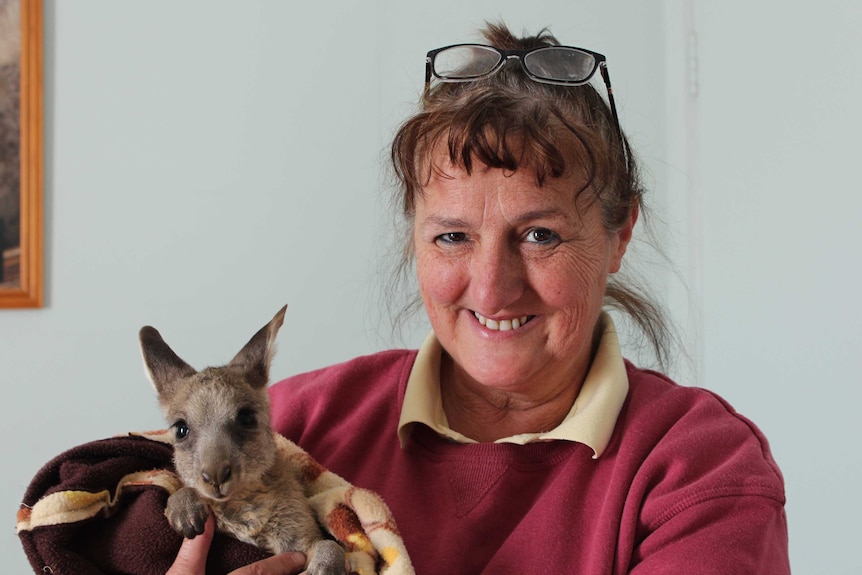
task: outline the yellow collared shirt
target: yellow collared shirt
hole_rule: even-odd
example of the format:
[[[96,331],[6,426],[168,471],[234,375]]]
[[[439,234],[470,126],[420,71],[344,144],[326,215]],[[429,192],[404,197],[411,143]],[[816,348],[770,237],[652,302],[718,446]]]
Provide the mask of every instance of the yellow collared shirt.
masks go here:
[[[599,457],[606,448],[628,391],[628,380],[614,323],[608,313],[603,313],[600,319],[603,328],[597,352],[579,393],[568,414],[558,426],[546,432],[520,434],[499,439],[495,443],[506,443],[525,444],[536,441],[561,440],[583,443],[593,449],[595,458]],[[440,367],[443,350],[433,330],[421,346],[409,377],[398,427],[398,432],[401,445],[405,445],[410,426],[419,423],[426,425],[442,436],[459,443],[478,443],[472,439],[451,429],[443,409],[440,388]]]

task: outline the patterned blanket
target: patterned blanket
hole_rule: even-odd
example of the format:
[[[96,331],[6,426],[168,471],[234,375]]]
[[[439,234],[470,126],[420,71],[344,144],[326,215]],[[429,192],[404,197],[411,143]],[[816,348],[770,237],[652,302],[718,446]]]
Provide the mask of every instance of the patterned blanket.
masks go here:
[[[172,467],[172,432],[162,430],[100,440],[71,449],[46,464],[32,480],[17,514],[17,531],[34,571],[42,575],[100,575],[106,573],[122,573],[130,575],[163,575],[176,557],[182,539],[168,524],[164,512],[168,496],[182,486]],[[352,574],[409,575],[413,573],[412,565],[391,513],[380,497],[370,491],[354,487],[340,477],[326,470],[295,444],[278,435],[279,452],[300,474],[308,498],[322,526],[345,547]],[[268,555],[262,550],[217,532],[208,557],[207,575],[224,574]]]

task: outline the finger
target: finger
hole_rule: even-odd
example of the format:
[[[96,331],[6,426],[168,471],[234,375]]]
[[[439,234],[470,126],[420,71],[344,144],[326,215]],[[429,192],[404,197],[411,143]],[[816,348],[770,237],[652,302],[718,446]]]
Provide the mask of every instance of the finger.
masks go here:
[[[215,528],[213,515],[212,517],[211,513],[206,522],[203,534],[191,539],[184,539],[177,556],[176,560],[165,575],[205,575],[207,555],[213,538]]]
[[[294,575],[301,572],[305,568],[306,558],[304,554],[299,552],[290,552],[273,556],[250,565],[241,568],[230,573],[230,575]]]

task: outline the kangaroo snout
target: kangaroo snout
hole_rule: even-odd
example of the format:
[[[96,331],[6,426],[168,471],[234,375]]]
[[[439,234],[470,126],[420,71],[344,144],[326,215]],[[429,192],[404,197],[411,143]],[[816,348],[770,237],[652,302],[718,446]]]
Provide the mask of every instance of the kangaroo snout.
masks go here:
[[[243,480],[242,462],[236,457],[237,449],[235,445],[226,438],[215,432],[222,431],[217,429],[212,430],[207,429],[205,434],[214,436],[202,438],[189,454],[194,461],[191,476],[186,478],[196,483],[198,489],[204,497],[216,500],[224,500],[229,499],[233,492],[241,487]],[[181,454],[178,458],[178,466],[185,468],[187,460]]]
[[[217,467],[213,470],[206,469],[202,470],[201,475],[202,479],[207,483],[216,486],[226,483],[231,477],[231,468],[230,464],[226,464],[219,467]]]
[[[203,482],[209,486],[212,490],[214,498],[223,498],[228,496],[231,490],[232,466],[228,462],[223,464],[206,467],[201,470],[201,478]]]

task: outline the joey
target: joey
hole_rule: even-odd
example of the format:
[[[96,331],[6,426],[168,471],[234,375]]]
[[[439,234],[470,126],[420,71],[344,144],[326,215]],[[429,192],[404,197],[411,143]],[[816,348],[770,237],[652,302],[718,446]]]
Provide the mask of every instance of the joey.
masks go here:
[[[270,425],[267,388],[270,364],[275,351],[275,340],[286,310],[284,305],[271,321],[258,331],[228,364],[197,371],[175,354],[154,327],[146,326],[140,330],[139,337],[146,371],[158,394],[159,402],[174,435],[174,465],[184,486],[169,497],[165,514],[172,527],[185,537],[192,538],[202,533],[209,513],[214,513],[218,530],[274,553],[301,551],[309,558],[307,572],[311,575],[332,575],[345,573],[344,549],[335,541],[325,538],[294,471],[277,454],[275,437]]]

